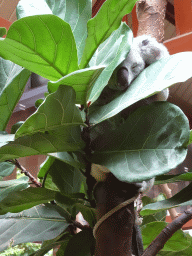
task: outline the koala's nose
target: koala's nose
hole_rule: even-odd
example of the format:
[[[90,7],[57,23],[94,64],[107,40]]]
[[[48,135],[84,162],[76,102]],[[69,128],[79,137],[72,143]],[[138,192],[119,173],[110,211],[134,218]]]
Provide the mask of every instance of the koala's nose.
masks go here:
[[[118,90],[119,90],[123,91],[127,89],[129,85],[128,78],[128,69],[124,67],[121,67],[117,72],[117,82]]]

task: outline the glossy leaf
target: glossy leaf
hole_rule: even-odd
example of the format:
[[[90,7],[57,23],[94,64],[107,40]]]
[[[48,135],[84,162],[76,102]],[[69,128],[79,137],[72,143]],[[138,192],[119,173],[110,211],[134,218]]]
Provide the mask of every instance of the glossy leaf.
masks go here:
[[[61,216],[60,208],[55,205],[45,204],[47,205],[40,205],[24,211],[20,213],[9,213],[0,216],[0,251],[4,250],[11,245],[13,246],[22,243],[28,242],[43,241],[55,238],[57,236],[66,230],[69,225],[66,221],[62,214]],[[7,231],[11,229],[11,232],[7,232]]]
[[[0,56],[6,59],[8,59],[21,66],[48,79],[55,81],[68,74],[78,69],[77,52],[75,42],[70,25],[54,15],[38,15],[36,16],[31,16],[23,18],[13,23],[10,28],[5,39],[0,40]]]
[[[151,204],[146,205],[142,210],[141,213],[141,215],[145,216],[146,215],[153,214],[160,211],[167,209],[173,208],[181,206],[191,205],[192,203],[192,183],[189,184],[189,185],[179,192],[172,197],[168,199],[158,202]]]
[[[81,184],[84,178],[80,171],[69,165],[59,160],[55,159],[55,160],[49,169],[49,173],[52,178],[53,182],[54,182],[61,192],[63,194],[67,194],[78,193],[80,192]]]
[[[103,165],[109,169],[120,181],[135,182],[149,179],[157,175],[165,173],[174,168],[185,159],[187,151],[187,145],[189,138],[189,125],[187,117],[184,114],[177,106],[167,102],[156,102],[148,106],[142,107],[135,111],[118,129],[104,134],[95,139],[92,144],[92,148],[94,152],[92,160],[95,164]]]
[[[30,208],[34,206],[54,200],[55,194],[53,191],[45,189],[46,188],[36,188],[30,187],[21,191],[17,191],[13,189],[10,193],[5,199],[0,202],[0,215],[10,212],[16,213]],[[22,190],[21,185],[19,189],[16,190]]]
[[[166,88],[175,83],[184,82],[192,76],[191,70],[192,62],[192,52],[183,52],[172,55],[169,57],[156,62],[151,65],[145,69],[141,73],[132,83],[130,87],[126,91],[106,105],[94,107],[94,111],[93,109],[90,116],[90,122],[95,124],[103,121],[115,115],[124,109],[136,102],[142,99],[150,96],[156,93],[161,91]]]
[[[25,176],[20,178],[19,179],[3,181],[0,181],[0,213],[1,211],[1,204],[3,199],[8,197],[10,193],[11,197],[13,196],[11,195],[16,195],[14,194],[18,192],[17,191],[23,190],[28,188],[29,186],[29,178]],[[7,212],[6,210],[3,214]],[[5,163],[1,163],[1,165],[3,164]],[[6,199],[5,200],[6,202]]]
[[[167,223],[165,222],[154,222],[146,225],[141,228],[143,241],[144,249],[146,249],[146,248],[167,225]],[[177,230],[173,235],[166,243],[163,248],[162,251],[180,251],[186,249],[189,245],[190,247],[190,243],[186,238],[183,231],[181,230]]]
[[[83,125],[83,121],[81,117],[79,109],[75,105],[75,94],[74,90],[70,87],[66,86],[60,86],[58,90],[54,93],[47,96],[45,100],[37,110],[37,111],[28,118],[25,122],[17,131],[15,137],[17,138],[26,135],[30,135],[39,132],[53,132],[57,129],[61,129],[65,130],[66,128]]]
[[[155,185],[170,183],[173,183],[181,181],[192,181],[192,174],[190,171],[189,173],[185,173],[177,175],[165,175],[157,176],[155,180]]]
[[[15,64],[10,61],[0,58],[0,121],[1,119],[0,126],[0,130],[5,130],[5,129],[13,111],[21,96],[23,92],[28,79],[31,73],[27,70]]]
[[[95,66],[97,67],[93,67],[81,70],[76,71],[66,76],[55,82],[49,82],[48,85],[48,89],[50,93],[54,92],[58,89],[59,85],[67,85],[73,87],[76,93],[76,104],[83,104],[85,105],[89,95],[88,96],[88,91],[92,88],[95,82],[103,70],[105,66]]]
[[[4,163],[0,163],[0,176],[3,177],[9,176],[14,170],[15,169],[15,165],[11,164],[13,163],[6,162],[2,162]]]
[[[80,68],[86,68],[92,56],[100,44],[106,40],[111,34],[114,30],[118,29],[121,23],[123,16],[131,12],[137,0],[123,0],[119,1],[113,0],[108,0],[104,2],[104,3],[97,14],[93,19],[89,20],[87,25],[88,29],[88,38],[87,36],[85,47],[80,65]]]
[[[89,256],[93,255],[92,252],[94,250],[95,240],[91,231],[89,230],[83,230],[74,236],[70,239],[65,250],[64,256]]]
[[[190,138],[188,144],[189,146],[192,142],[192,130],[190,130]]]
[[[7,31],[5,27],[0,27],[0,37],[2,37],[7,34]]]
[[[72,236],[68,233],[65,234],[62,234],[58,236],[54,239],[53,239],[46,241],[43,242],[41,249],[40,249],[32,254],[29,255],[32,256],[42,256],[47,255],[45,254],[53,248],[58,247],[59,247],[59,251],[62,246],[63,248],[63,245],[68,243],[68,242]],[[64,254],[60,255],[63,256],[63,255]],[[61,245],[60,247],[58,246]],[[58,255],[58,252],[57,253]]]
[[[166,221],[167,211],[165,210],[163,211],[155,213],[157,214],[143,216],[142,226],[143,225],[145,225],[152,222],[157,221]],[[142,197],[142,201],[143,205],[144,206],[148,204],[153,203],[159,201],[161,201],[165,199],[165,196],[163,194],[159,194],[157,197],[157,198],[152,199],[152,198],[146,196]]]
[[[7,160],[26,156],[43,154],[59,152],[64,151],[77,151],[84,148],[84,142],[82,141],[80,133],[81,133],[80,127],[76,126],[74,127],[69,127],[56,129],[52,132],[46,133],[37,133],[30,136],[24,136],[19,138],[14,141],[8,143],[0,148],[0,162]]]
[[[17,17],[17,19],[20,19],[29,16],[37,15],[48,14],[52,14],[52,12],[47,3],[49,0],[48,1],[42,0],[20,0],[17,5],[16,11]]]
[[[63,162],[76,168],[79,169],[79,168],[84,169],[85,167],[83,163],[84,162],[78,162],[80,161],[76,158],[75,157],[73,153],[63,152],[60,152],[56,153],[51,153],[47,155],[51,156],[47,158],[44,163],[42,163],[38,176],[39,178],[43,178],[48,171],[50,167],[56,159],[58,159]]]
[[[129,28],[125,23],[121,23],[120,27],[112,33],[110,37],[104,42],[101,44],[93,56],[89,64],[90,65],[105,65],[106,67],[99,77],[95,82],[93,87],[89,87],[88,96],[88,100],[92,103],[96,101],[104,87],[107,85],[114,70],[125,58],[126,57],[128,52],[129,52],[130,46],[132,42],[133,36],[132,32]]]
[[[85,163],[83,157],[83,153],[79,151],[80,152],[74,152],[76,153],[71,152],[71,153],[66,152],[50,153],[49,155],[54,157],[55,158],[60,160],[78,169],[85,169]]]
[[[8,132],[2,131],[0,133],[0,147],[4,146],[5,145],[11,141],[15,141],[14,140],[15,135],[9,134],[6,133]]]
[[[33,15],[46,14],[54,14],[62,19],[66,22],[70,24],[76,42],[78,55],[80,61],[84,50],[85,42],[87,35],[87,20],[91,19],[92,11],[92,1],[90,0],[33,0],[20,0],[17,6],[17,17],[20,18]]]

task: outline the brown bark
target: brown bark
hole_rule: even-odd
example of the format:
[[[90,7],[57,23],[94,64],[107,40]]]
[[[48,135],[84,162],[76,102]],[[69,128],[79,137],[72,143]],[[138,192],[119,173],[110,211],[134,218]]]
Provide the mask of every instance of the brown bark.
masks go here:
[[[98,228],[96,232],[96,247],[95,256],[132,256],[132,238],[133,226],[135,221],[134,204],[133,202],[125,207],[119,210],[113,214],[102,223]],[[121,203],[122,203],[131,198],[137,193],[138,188],[135,184],[130,184],[119,181],[110,173],[105,182],[101,182],[97,184],[94,193],[96,199],[97,207],[97,218],[98,220],[104,215]]]
[[[136,9],[138,21],[138,36],[145,34],[156,38],[158,42],[162,42],[164,38],[164,22],[166,10],[166,6],[167,2],[166,0],[140,0],[137,2]]]
[[[169,240],[174,233],[178,230],[187,222],[191,219],[192,219],[192,209],[191,209],[187,211],[186,211],[180,216],[176,219],[171,222],[167,227],[162,230],[162,231],[149,246],[144,252],[142,256],[154,256],[163,248],[165,243]]]

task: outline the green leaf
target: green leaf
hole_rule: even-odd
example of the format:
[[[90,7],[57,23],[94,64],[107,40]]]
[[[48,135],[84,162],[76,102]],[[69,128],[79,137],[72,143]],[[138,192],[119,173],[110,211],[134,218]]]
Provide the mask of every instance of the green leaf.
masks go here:
[[[38,178],[42,179],[43,178],[44,178],[47,173],[48,172],[50,167],[53,163],[55,161],[54,157],[50,157],[48,156],[44,162],[40,165],[40,169],[38,174]]]
[[[146,215],[153,214],[160,211],[167,209],[173,208],[181,206],[191,205],[192,203],[192,183],[190,183],[190,184],[172,197],[168,199],[158,202],[151,204],[149,204],[142,208],[141,215],[145,216]]]
[[[12,159],[26,156],[43,154],[59,152],[64,151],[77,151],[85,147],[85,145],[81,138],[81,131],[80,127],[76,126],[74,127],[66,127],[65,129],[61,128],[56,129],[52,132],[46,133],[37,133],[30,136],[23,136],[7,144],[6,137],[9,135],[0,136],[0,146],[1,144],[1,137],[5,137],[2,145],[5,145],[0,148],[0,162]]]
[[[78,169],[85,169],[85,163],[83,157],[83,153],[79,151],[80,152],[74,152],[76,153],[71,152],[71,153],[66,152],[50,153],[49,155],[54,157],[55,158],[60,160]]]
[[[129,28],[125,23],[121,23],[120,27],[115,31],[111,34],[111,35],[106,41],[101,44],[93,56],[89,64],[90,65],[105,65],[106,67],[94,84],[94,86],[89,88],[88,97],[89,95],[88,101],[94,102],[99,96],[104,87],[107,85],[114,70],[126,57],[129,51],[131,43],[132,43],[133,36],[132,32]]]
[[[44,99],[41,98],[41,99],[36,100],[35,105],[36,109],[37,108],[41,105],[44,100]]]
[[[88,230],[83,230],[74,236],[70,239],[65,250],[64,256],[89,256],[93,255],[92,252],[94,249],[95,244],[95,240],[93,236],[92,231]]]
[[[87,36],[87,23],[90,18],[91,20],[92,12],[92,1],[90,0],[65,0],[66,8],[63,19],[71,25],[71,27],[76,43],[79,62],[80,63],[83,53]],[[60,17],[62,18],[62,16],[60,13]]]
[[[81,70],[76,71],[66,76],[55,82],[48,82],[48,89],[50,93],[55,92],[61,84],[62,85],[67,85],[73,87],[76,93],[76,104],[81,104],[85,105],[87,101],[89,96],[88,92],[93,86],[93,85],[103,70],[105,66],[95,66],[97,67],[93,67]]]
[[[15,165],[11,164],[13,163],[6,162],[2,162],[4,163],[0,163],[0,176],[3,177],[9,176],[14,170],[15,169]]]
[[[7,34],[7,31],[5,27],[0,27],[0,37],[2,37]]]
[[[83,52],[87,35],[87,20],[91,19],[92,11],[92,0],[56,0],[58,1],[52,0],[31,0],[25,1],[27,0],[23,0],[18,3],[17,8],[17,15],[18,19],[24,17],[33,15],[46,14],[54,14],[62,19],[66,22],[70,24],[76,42],[79,61],[80,62]]]
[[[78,69],[77,52],[75,42],[70,25],[54,15],[39,15],[35,16],[31,16],[20,19],[12,24],[5,39],[0,40],[0,56],[6,59],[8,59],[21,66],[48,79],[55,81],[68,74]]]
[[[192,130],[190,130],[190,136],[188,144],[189,146],[192,142]]]
[[[24,121],[20,121],[16,123],[11,127],[11,134],[15,134],[17,130],[21,127],[22,124],[23,126]]]
[[[179,107],[167,102],[157,102],[138,109],[128,117],[124,124],[114,131],[109,131],[95,139],[92,143],[92,148],[94,152],[92,162],[107,167],[119,180],[127,182],[137,182],[149,179],[153,177],[167,172],[174,168],[185,159],[187,151],[187,144],[189,137],[189,123],[187,118]]]
[[[165,222],[154,222],[146,225],[141,228],[143,241],[144,249],[146,249],[146,248],[167,225],[167,223]],[[180,251],[186,249],[189,245],[190,247],[190,242],[188,241],[187,240],[183,231],[179,230],[173,234],[173,235],[166,243],[163,248],[162,251]]]
[[[84,179],[84,178],[80,171],[69,165],[59,160],[55,159],[55,160],[49,169],[49,173],[52,178],[53,182],[54,182],[61,192],[63,194],[67,194],[78,193],[80,192],[81,184]]]
[[[21,96],[23,92],[28,79],[30,75],[30,71],[26,70],[10,61],[0,58],[0,121],[1,119],[0,126],[0,130],[5,130],[5,129],[13,111]]]
[[[45,2],[51,2],[48,0],[49,1],[41,0],[20,0],[18,4],[16,9],[17,19],[20,19],[24,17],[36,15],[48,14],[52,14],[52,12],[49,7],[48,3]],[[54,0],[53,0],[54,2],[56,1]]]
[[[156,214],[144,216],[143,217],[142,225],[145,225],[151,222],[158,221],[165,221],[166,219],[167,212],[165,209],[164,211],[158,212]],[[163,194],[159,194],[157,198],[152,199],[152,198],[146,196],[142,197],[142,201],[143,205],[144,206],[148,204],[153,203],[155,202],[164,200],[165,198]]]
[[[190,172],[188,173],[187,173],[176,175],[165,175],[157,176],[155,180],[155,185],[170,183],[173,183],[181,181],[192,181],[192,173]]]
[[[81,203],[77,203],[75,204],[76,210],[78,210],[82,214],[84,219],[88,222],[91,228],[93,228],[95,225],[97,221],[96,216],[96,209],[90,207],[82,204]]]
[[[57,129],[61,129],[65,130],[65,129],[70,127],[84,125],[83,121],[80,114],[80,110],[75,106],[75,94],[74,90],[70,87],[66,86],[60,86],[58,90],[54,93],[47,96],[43,104],[38,108],[36,112],[29,117],[25,122],[17,131],[15,137],[17,138],[26,135],[30,135],[39,132],[47,132],[54,131]]]
[[[90,122],[95,124],[103,121],[115,115],[132,104],[159,92],[175,83],[184,82],[192,76],[191,70],[192,62],[192,52],[183,52],[172,55],[169,57],[158,61],[154,63],[145,69],[141,73],[131,84],[131,86],[123,93],[109,103],[103,106],[95,106],[90,115]]]
[[[60,234],[66,230],[69,225],[61,213],[60,208],[55,205],[45,204],[47,205],[40,205],[27,210],[20,213],[9,213],[0,216],[0,251],[4,250],[11,245],[13,246],[21,243],[39,241],[43,241],[55,238]]]
[[[0,181],[0,212],[1,210],[1,204],[3,199],[9,196],[10,193],[11,197],[18,191],[28,188],[29,184],[29,182],[28,184],[29,178],[25,176],[20,178],[19,179],[3,181]],[[0,163],[3,164],[5,163]],[[5,212],[7,212],[6,210]],[[6,199],[5,200],[6,202]]]
[[[118,29],[121,23],[123,16],[131,12],[137,0],[123,0],[119,1],[113,0],[108,0],[104,2],[104,3],[97,14],[93,19],[89,20],[87,24],[88,30],[88,36],[86,40],[86,43],[82,58],[80,65],[80,68],[86,68],[92,56],[100,44],[106,40],[111,34],[114,30]]]
[[[29,255],[32,256],[42,256],[46,255],[47,252],[53,248],[58,247],[60,244],[59,251],[62,246],[63,248],[63,245],[68,243],[68,242],[72,236],[71,235],[67,233],[68,234],[62,234],[57,237],[54,239],[53,239],[43,242],[41,249],[32,254]],[[62,254],[61,256],[63,256]]]
[[[8,142],[13,141],[14,141],[14,139],[15,135],[9,134],[8,135],[6,131],[0,131],[0,147],[1,147],[7,144]]]
[[[20,188],[12,189],[12,190],[6,198],[0,202],[0,215],[4,214],[8,212],[14,212],[14,213],[22,211],[30,208],[34,206],[54,200],[55,196],[55,192],[52,191],[44,188],[36,188],[30,187],[21,191],[16,191],[22,189],[21,185]]]

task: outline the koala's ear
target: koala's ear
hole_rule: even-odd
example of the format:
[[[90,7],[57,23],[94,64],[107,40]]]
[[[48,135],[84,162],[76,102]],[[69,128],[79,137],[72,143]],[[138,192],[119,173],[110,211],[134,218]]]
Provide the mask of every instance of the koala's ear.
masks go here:
[[[123,91],[127,89],[129,85],[128,78],[128,70],[127,68],[122,66],[122,67],[119,68],[117,72],[117,85],[119,90]]]

